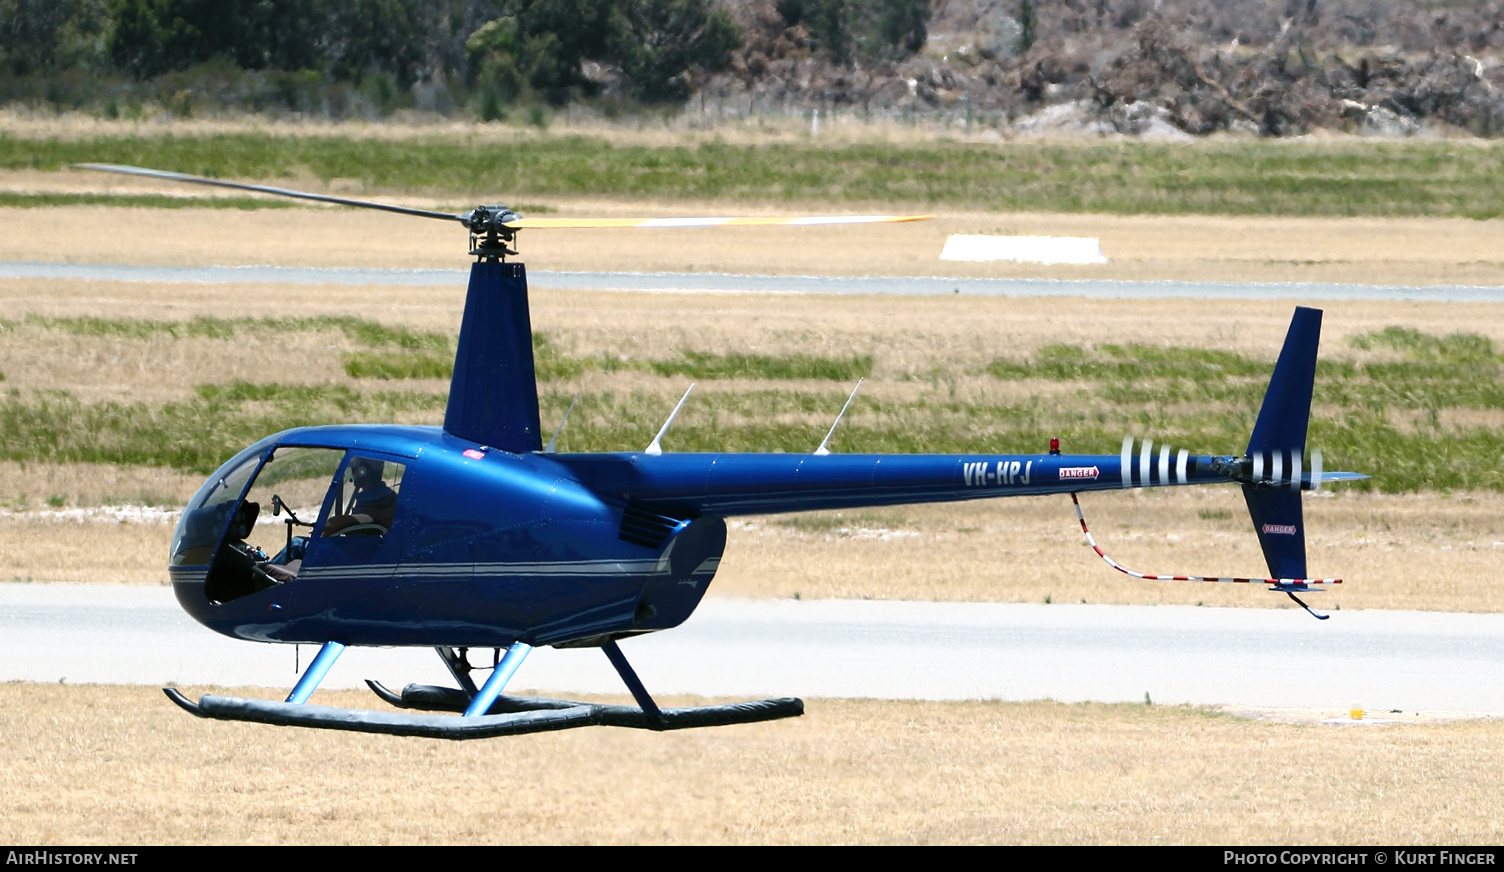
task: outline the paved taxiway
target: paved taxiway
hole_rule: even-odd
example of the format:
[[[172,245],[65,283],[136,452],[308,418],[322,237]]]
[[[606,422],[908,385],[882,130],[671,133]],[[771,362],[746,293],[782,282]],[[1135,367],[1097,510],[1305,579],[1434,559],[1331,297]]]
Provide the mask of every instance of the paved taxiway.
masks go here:
[[[529,269],[528,284],[535,289],[701,293],[741,293],[946,295],[951,294],[1014,297],[1060,296],[1123,299],[1179,298],[1413,301],[1426,302],[1504,302],[1504,287],[1472,286],[1390,286],[1329,283],[1291,283],[886,277],[736,275],[703,273],[564,272]],[[0,262],[0,279],[25,278],[172,283],[255,283],[465,287],[469,270],[437,269],[324,268],[271,266],[209,266],[193,267],[7,262]]]
[[[1369,710],[1504,712],[1504,615],[1368,611],[1337,612],[1322,623],[1297,610],[860,601],[759,601],[711,598],[681,629],[625,641],[623,649],[653,692],[724,696],[785,695],[919,699],[1087,700],[1178,703],[1344,708],[1356,701]],[[293,648],[230,640],[203,628],[179,610],[169,588],[68,584],[0,584],[0,680],[289,687],[295,681]],[[512,688],[562,693],[620,693],[621,683],[598,650],[536,650],[515,677]],[[407,682],[450,683],[437,657],[428,649],[350,649],[332,671],[325,687],[358,687],[367,676],[397,687]],[[315,650],[304,645],[300,660],[305,667]],[[474,652],[473,660],[489,662],[489,652]]]

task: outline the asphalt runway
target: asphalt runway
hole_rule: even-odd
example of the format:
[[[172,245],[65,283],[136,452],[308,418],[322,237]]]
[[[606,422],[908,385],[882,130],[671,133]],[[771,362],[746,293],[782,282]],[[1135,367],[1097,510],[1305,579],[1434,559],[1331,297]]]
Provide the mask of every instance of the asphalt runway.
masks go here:
[[[1504,302],[1504,287],[1462,286],[1409,287],[1324,283],[1269,283],[1010,279],[923,277],[847,277],[605,272],[563,272],[528,270],[529,285],[536,289],[602,290],[695,293],[743,293],[944,295],[949,294],[1014,297],[1056,296],[1135,299],[1172,298],[1342,300],[1378,300],[1436,302]],[[0,262],[0,279],[30,278],[171,283],[263,283],[465,287],[468,270],[425,269],[417,270],[259,266],[182,267]]]
[[[1336,612],[1322,623],[1295,609],[1227,609],[1163,606],[1048,605],[869,601],[760,601],[710,598],[683,627],[622,642],[623,649],[651,691],[723,697],[775,696],[1143,702],[1146,692],[1154,702],[1345,709],[1355,702],[1368,710],[1504,712],[1504,615],[1368,611]],[[179,610],[169,588],[102,585],[0,583],[0,681],[290,687],[295,681],[293,648],[226,639],[200,626]],[[522,666],[510,688],[561,694],[622,693],[622,684],[599,650],[536,650]],[[330,688],[360,687],[369,676],[396,688],[408,682],[453,683],[430,649],[350,649],[324,682]],[[299,662],[306,667],[315,649],[303,645]],[[472,652],[473,661],[489,663],[489,652]]]

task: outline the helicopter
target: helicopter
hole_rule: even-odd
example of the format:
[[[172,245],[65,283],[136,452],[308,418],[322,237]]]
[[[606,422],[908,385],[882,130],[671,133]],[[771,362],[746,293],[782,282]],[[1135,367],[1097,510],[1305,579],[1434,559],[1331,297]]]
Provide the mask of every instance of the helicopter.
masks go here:
[[[679,708],[658,707],[617,643],[629,637],[676,628],[693,614],[717,572],[727,540],[727,517],[1051,494],[1070,494],[1088,544],[1113,568],[1139,578],[1266,584],[1317,616],[1298,596],[1341,580],[1307,578],[1301,492],[1366,475],[1322,470],[1320,453],[1304,451],[1321,323],[1320,310],[1297,306],[1247,448],[1238,455],[1197,455],[1128,436],[1119,455],[1063,455],[1056,439],[1045,454],[842,455],[828,448],[855,390],[821,444],[808,454],[667,453],[661,442],[689,398],[688,390],[647,447],[637,452],[565,453],[555,450],[569,411],[546,443],[542,438],[525,265],[513,260],[518,232],[531,228],[911,222],[931,216],[834,216],[803,218],[535,219],[494,204],[454,214],[115,164],[77,164],[78,168],[243,190],[461,223],[467,229],[472,263],[443,426],[355,425],[300,427],[268,436],[229,458],[192,496],[174,531],[168,569],[176,600],[189,615],[215,632],[247,641],[320,646],[284,702],[211,695],[191,700],[174,687],[163,692],[196,717],[446,739],[485,738],[599,725],[661,730],[758,722],[801,715],[805,705],[797,697]],[[1241,485],[1269,571],[1268,578],[1145,575],[1114,562],[1092,539],[1076,498],[1078,492],[1228,483]],[[369,688],[397,711],[370,711],[310,705],[310,697],[347,646],[431,646],[459,686],[406,685],[400,693],[368,679]],[[621,677],[636,707],[504,694],[506,686],[532,649],[599,647]],[[494,652],[490,666],[470,662],[476,649]]]

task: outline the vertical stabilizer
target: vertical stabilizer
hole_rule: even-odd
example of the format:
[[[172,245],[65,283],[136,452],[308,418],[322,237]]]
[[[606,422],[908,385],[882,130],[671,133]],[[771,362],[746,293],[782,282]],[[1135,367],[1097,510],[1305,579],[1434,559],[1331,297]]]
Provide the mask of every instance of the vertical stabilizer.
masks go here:
[[[525,271],[521,263],[482,261],[473,264],[443,429],[455,436],[512,452],[539,451],[542,446]]]
[[[1271,578],[1302,579],[1307,577],[1307,568],[1301,491],[1282,487],[1267,487],[1245,484],[1242,489]]]
[[[1278,578],[1306,578],[1306,555],[1301,496],[1303,465],[1318,350],[1322,312],[1316,308],[1297,307],[1247,447],[1253,481],[1243,484],[1243,492],[1271,576]]]
[[[1245,453],[1252,455],[1277,451],[1303,450],[1306,439],[1315,373],[1322,317],[1321,310],[1304,307],[1297,307]]]

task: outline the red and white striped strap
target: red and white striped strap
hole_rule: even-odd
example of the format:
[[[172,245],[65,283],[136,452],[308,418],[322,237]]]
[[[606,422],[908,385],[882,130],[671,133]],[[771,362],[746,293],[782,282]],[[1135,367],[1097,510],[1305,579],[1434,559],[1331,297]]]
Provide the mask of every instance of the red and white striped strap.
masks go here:
[[[1138,572],[1123,566],[1104,553],[1095,541],[1086,524],[1076,494],[1071,492],[1070,496],[1083,532],[1089,545],[1107,564],[1118,571],[1135,578],[1153,580],[1178,580],[1202,582],[1245,583],[1261,583],[1271,585],[1321,585],[1342,583],[1341,578],[1313,579],[1290,579],[1227,577],[1214,577],[1171,575],[1154,575]]]

